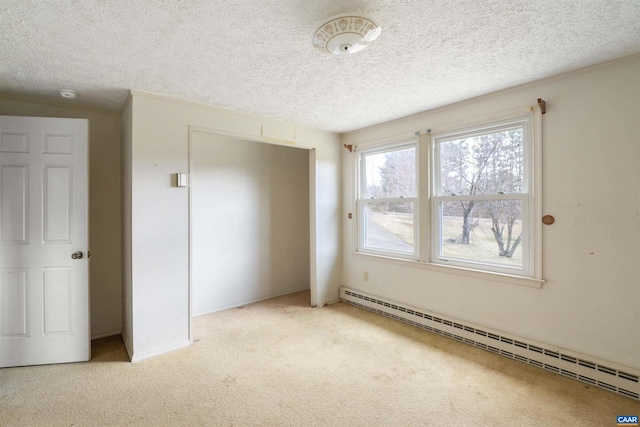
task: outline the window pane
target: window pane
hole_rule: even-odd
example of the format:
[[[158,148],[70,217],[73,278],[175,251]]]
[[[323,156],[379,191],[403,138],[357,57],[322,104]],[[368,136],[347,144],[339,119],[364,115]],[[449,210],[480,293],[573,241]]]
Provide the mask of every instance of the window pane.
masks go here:
[[[414,202],[402,203],[383,203],[369,202],[364,205],[363,211],[364,217],[364,247],[388,251],[408,253],[414,253]]]
[[[439,142],[439,158],[441,169],[441,176],[440,195],[516,194],[524,192],[523,127],[459,139]]]
[[[444,201],[440,203],[441,227],[440,257],[446,259],[455,259],[505,265],[522,268],[522,201],[515,200],[470,201]]]
[[[415,147],[411,147],[397,150],[374,154],[367,154],[363,155],[364,163],[363,192],[364,198],[368,199],[375,198],[387,198],[416,197],[416,170]]]

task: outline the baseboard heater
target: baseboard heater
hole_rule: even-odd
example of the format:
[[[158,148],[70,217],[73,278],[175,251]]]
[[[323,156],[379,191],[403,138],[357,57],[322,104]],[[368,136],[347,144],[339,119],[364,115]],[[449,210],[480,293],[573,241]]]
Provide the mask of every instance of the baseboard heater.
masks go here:
[[[340,291],[340,298],[344,302],[367,310],[456,340],[536,367],[635,399],[640,400],[639,372],[631,368],[620,369],[611,363],[532,341],[450,318],[351,289],[342,287]]]

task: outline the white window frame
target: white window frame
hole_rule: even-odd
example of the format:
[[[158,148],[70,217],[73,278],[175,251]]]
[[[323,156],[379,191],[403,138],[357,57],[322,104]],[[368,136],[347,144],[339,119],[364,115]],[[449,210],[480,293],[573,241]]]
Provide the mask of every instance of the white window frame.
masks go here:
[[[417,139],[407,141],[383,144],[365,148],[358,149],[357,162],[357,166],[358,184],[356,189],[357,199],[358,224],[357,243],[357,252],[365,254],[377,255],[418,261],[420,258],[420,200],[419,145]],[[365,160],[366,156],[401,150],[408,148],[414,148],[415,152],[415,178],[416,192],[415,197],[366,199],[365,195],[366,187],[366,169]],[[365,245],[366,230],[365,217],[365,207],[375,203],[413,203],[414,243],[413,247],[414,249],[413,253],[403,252],[370,247]]]
[[[355,156],[355,174],[354,199],[357,216],[357,225],[354,229],[354,256],[369,259],[373,256],[383,262],[426,269],[448,274],[452,274],[535,288],[540,288],[545,281],[542,277],[542,195],[542,113],[538,107],[517,107],[512,109],[487,114],[474,120],[465,119],[457,124],[433,127],[425,132],[416,132],[417,139],[406,140],[405,145],[416,143],[417,200],[414,213],[415,249],[415,257],[410,257],[394,252],[368,250],[362,247],[363,231],[363,219],[361,201],[362,172],[360,155]],[[523,198],[525,204],[523,215],[528,215],[528,223],[526,241],[524,234],[522,244],[526,244],[528,248],[526,257],[528,265],[525,269],[519,270],[501,266],[494,268],[483,263],[446,261],[436,262],[438,236],[433,237],[436,230],[435,192],[436,186],[434,139],[467,133],[527,121],[527,139],[524,156],[529,168],[527,172],[527,196]],[[387,142],[360,143],[356,148],[356,153],[371,153],[375,150],[384,151],[401,144]]]
[[[527,277],[536,277],[536,245],[534,219],[536,218],[535,209],[534,160],[535,154],[535,125],[533,113],[512,119],[504,120],[433,135],[430,140],[430,160],[431,172],[429,176],[431,195],[431,256],[429,261],[435,264],[452,266]],[[514,129],[523,128],[523,165],[524,169],[522,193],[505,195],[501,194],[466,195],[453,196],[440,194],[441,186],[441,173],[439,149],[440,143],[463,138]],[[441,202],[452,201],[468,201],[507,200],[519,200],[522,205],[522,220],[523,224],[521,245],[522,249],[522,267],[510,266],[466,259],[448,258],[440,255],[442,241],[440,220],[441,216]]]

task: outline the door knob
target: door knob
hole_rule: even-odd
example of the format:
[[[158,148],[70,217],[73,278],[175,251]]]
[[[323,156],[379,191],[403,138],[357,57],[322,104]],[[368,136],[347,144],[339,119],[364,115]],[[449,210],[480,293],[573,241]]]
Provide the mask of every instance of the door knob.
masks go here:
[[[83,253],[82,251],[78,251],[74,253],[71,256],[72,259],[82,259],[83,257]]]

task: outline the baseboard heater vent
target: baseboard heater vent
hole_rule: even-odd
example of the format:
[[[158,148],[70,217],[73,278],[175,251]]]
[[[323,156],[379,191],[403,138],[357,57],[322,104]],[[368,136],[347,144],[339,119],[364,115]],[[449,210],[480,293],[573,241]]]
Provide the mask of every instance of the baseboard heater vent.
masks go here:
[[[640,400],[639,372],[634,369],[613,367],[611,363],[560,349],[552,348],[544,344],[508,335],[501,332],[469,324],[395,302],[346,288],[340,288],[340,299],[347,303],[367,310],[456,340],[536,367],[635,399]]]

